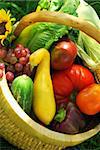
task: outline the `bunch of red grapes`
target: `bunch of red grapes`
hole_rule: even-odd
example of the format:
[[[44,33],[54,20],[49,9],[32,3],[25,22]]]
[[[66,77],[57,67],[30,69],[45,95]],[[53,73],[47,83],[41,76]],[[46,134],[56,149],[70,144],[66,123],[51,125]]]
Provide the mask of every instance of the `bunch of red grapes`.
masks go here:
[[[6,77],[7,81],[12,82],[15,77],[20,75],[25,74],[29,76],[31,75],[31,71],[29,61],[30,54],[30,50],[29,49],[24,47],[20,44],[19,44],[13,49],[10,48],[8,49],[4,47],[0,46],[0,58],[1,62],[3,62],[4,62],[5,66],[6,73]],[[2,63],[1,63],[0,72],[0,77],[2,77],[2,68],[4,67]]]

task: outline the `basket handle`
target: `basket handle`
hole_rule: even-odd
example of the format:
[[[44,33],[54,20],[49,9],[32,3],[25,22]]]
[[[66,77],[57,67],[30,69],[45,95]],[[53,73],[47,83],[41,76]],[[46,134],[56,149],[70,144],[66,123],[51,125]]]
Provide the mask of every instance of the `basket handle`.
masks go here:
[[[70,26],[74,28],[78,29],[90,36],[98,42],[100,43],[100,29],[98,29],[92,24],[87,21],[84,20],[78,17],[73,16],[65,13],[59,12],[41,11],[37,12],[33,12],[25,16],[21,19],[14,32],[15,36],[18,36],[24,28],[36,22],[51,22],[65,25]]]

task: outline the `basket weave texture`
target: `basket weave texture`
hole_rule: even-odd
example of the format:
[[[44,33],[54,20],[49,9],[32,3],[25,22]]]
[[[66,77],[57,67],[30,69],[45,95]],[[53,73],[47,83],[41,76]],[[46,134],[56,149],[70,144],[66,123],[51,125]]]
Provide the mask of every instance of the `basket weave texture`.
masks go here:
[[[0,109],[0,128],[1,136],[3,137],[11,143],[19,148],[21,148],[27,150],[61,150],[61,147],[55,145],[47,144],[43,142],[41,142],[38,138],[34,137],[32,137],[29,135],[24,132],[26,131],[23,131],[13,123],[7,115],[4,115],[4,111]]]
[[[3,93],[1,92],[8,93],[8,95],[11,94],[7,84],[5,78],[1,81],[0,82],[0,136],[4,138],[12,144],[20,148],[27,150],[45,150],[50,149],[54,150],[58,150],[62,149],[63,146],[54,145],[50,144],[47,141],[46,143],[42,141],[34,135],[36,133],[33,131],[34,134],[31,135],[29,130],[32,130],[27,128],[31,128],[27,123],[23,121],[24,119],[25,118],[21,119],[19,116],[12,108],[10,109],[8,102],[7,102],[5,97]],[[23,112],[25,116],[28,117],[23,111],[15,101],[15,105],[17,104],[22,114]],[[32,121],[31,118],[27,118],[31,121]],[[11,98],[12,95],[10,95],[9,98]],[[6,85],[4,86],[1,85]],[[6,86],[7,86],[7,88],[5,87]],[[10,117],[9,115],[10,113]],[[29,131],[29,135],[28,133]]]
[[[93,129],[87,132],[79,134],[73,135],[68,135],[55,132],[48,129],[40,125],[31,119],[21,108],[17,103],[10,91],[6,81],[5,74],[3,78],[0,82],[0,136],[3,137],[12,144],[18,147],[19,148],[26,150],[60,150],[66,147],[75,145],[80,143],[93,136],[99,132],[100,130],[100,125],[97,126]]]

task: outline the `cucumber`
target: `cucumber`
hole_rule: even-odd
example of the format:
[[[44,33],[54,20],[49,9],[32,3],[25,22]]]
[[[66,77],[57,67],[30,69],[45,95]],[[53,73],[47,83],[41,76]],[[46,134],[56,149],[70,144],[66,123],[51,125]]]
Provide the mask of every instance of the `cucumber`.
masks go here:
[[[11,86],[11,90],[14,97],[18,103],[27,114],[29,114],[31,110],[33,97],[33,82],[31,78],[29,76],[25,75],[23,75],[16,77],[13,81]]]

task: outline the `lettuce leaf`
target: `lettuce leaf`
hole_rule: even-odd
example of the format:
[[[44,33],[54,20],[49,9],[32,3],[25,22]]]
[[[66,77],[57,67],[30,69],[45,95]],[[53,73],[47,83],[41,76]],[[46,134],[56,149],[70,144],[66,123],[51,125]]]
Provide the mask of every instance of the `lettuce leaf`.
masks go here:
[[[49,50],[53,43],[57,41],[59,41],[57,40],[63,37],[61,36],[67,35],[68,37],[68,34],[72,28],[66,26],[53,23],[41,22],[42,23],[38,23],[37,26],[33,26],[32,29],[31,34],[29,31],[29,35],[26,36],[30,38],[28,38],[25,41],[25,43],[22,43],[21,40],[22,39],[23,41],[25,40],[21,38],[20,39],[21,34],[19,37],[20,41],[23,45],[27,46],[32,52],[40,48],[44,48],[43,47]],[[38,6],[40,10],[46,9],[50,11],[57,11],[66,13],[77,16],[77,15],[76,11],[80,1],[78,0],[47,0],[40,0],[37,7],[38,9]]]
[[[40,48],[44,48],[49,49],[52,44],[64,35],[68,33],[67,27],[63,25],[59,25],[51,23],[47,23],[41,22],[43,23],[37,23],[36,27],[33,26],[33,27],[30,39],[27,44],[26,46],[32,51],[34,51]]]

